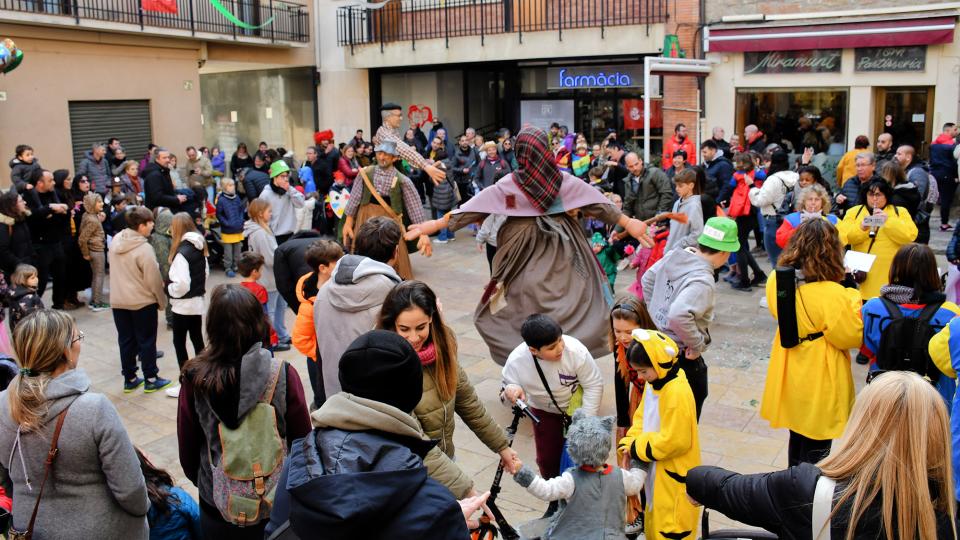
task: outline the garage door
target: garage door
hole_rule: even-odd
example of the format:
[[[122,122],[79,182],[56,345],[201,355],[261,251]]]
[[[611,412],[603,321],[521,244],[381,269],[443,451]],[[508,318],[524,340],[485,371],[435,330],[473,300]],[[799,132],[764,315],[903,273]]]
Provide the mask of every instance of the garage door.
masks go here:
[[[109,101],[69,101],[69,108],[74,166],[77,167],[87,151],[97,142],[106,143],[111,136],[118,138],[130,159],[140,160],[146,152],[146,147],[152,140],[149,100],[113,100]]]

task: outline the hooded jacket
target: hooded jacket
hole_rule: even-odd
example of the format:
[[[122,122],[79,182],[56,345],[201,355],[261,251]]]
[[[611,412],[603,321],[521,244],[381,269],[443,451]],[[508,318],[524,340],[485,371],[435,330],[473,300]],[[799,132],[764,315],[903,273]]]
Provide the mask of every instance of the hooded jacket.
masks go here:
[[[711,343],[708,326],[712,322],[715,302],[715,285],[712,265],[692,248],[672,250],[643,274],[641,282],[644,296],[648,301],[649,311],[658,329],[676,341],[677,345],[702,353]]]
[[[230,194],[221,191],[216,204],[216,216],[221,228],[221,233],[226,234],[237,234],[243,231],[244,223],[246,216],[245,204],[238,194],[234,193]]]
[[[89,257],[91,252],[101,252],[105,251],[105,235],[102,224],[99,219],[96,207],[98,195],[91,193],[84,197],[83,203],[85,210],[81,220],[78,242],[81,253],[85,257]]]
[[[642,398],[634,414],[632,426],[619,444],[622,451],[627,452],[636,460],[650,464],[646,486],[647,506],[645,514],[645,535],[651,539],[684,538],[697,538],[696,532],[699,510],[688,501],[686,494],[687,472],[701,463],[695,401],[684,371],[679,366],[677,344],[667,341],[668,346],[651,355],[652,365],[660,379],[645,385]]]
[[[248,220],[244,223],[243,236],[247,239],[249,251],[258,253],[264,257],[264,264],[262,271],[260,283],[268,291],[276,291],[276,287],[274,275],[274,254],[277,247],[276,239],[273,233],[265,229],[259,224],[252,220]]]
[[[837,228],[845,238],[853,250],[874,255],[877,257],[860,288],[861,297],[865,301],[879,295],[880,287],[889,282],[889,272],[894,256],[903,245],[914,241],[919,232],[907,209],[897,207],[890,201],[884,209],[887,219],[884,225],[878,228],[875,238],[871,239],[868,230],[861,229],[861,222],[872,213],[866,206],[856,206],[848,210]]]
[[[5,300],[10,310],[9,319],[10,334],[12,335],[19,321],[31,313],[44,308],[43,300],[35,288],[18,285],[11,290],[8,289]]]
[[[296,286],[296,295],[299,303],[297,307],[297,314],[294,326],[291,332],[292,344],[299,352],[311,360],[316,361],[317,351],[317,345],[313,313],[314,301],[318,290],[317,285],[317,277],[315,272],[309,272],[301,277]]]
[[[664,169],[667,169],[672,163],[673,154],[682,149],[687,155],[687,162],[692,165],[696,165],[698,157],[694,140],[690,137],[686,137],[683,141],[680,141],[675,134],[668,139],[664,145],[664,152],[661,163]]]
[[[297,232],[296,209],[304,207],[304,195],[293,187],[289,186],[286,193],[279,195],[272,184],[268,188],[262,189],[259,199],[266,201],[270,204],[272,210],[270,222],[270,227],[275,235],[287,235]]]
[[[893,195],[891,204],[904,208],[908,211],[911,217],[915,217],[921,207],[922,197],[917,186],[910,182],[906,182],[894,186]]]
[[[698,243],[698,239],[703,230],[705,220],[709,218],[703,214],[703,207],[700,195],[691,195],[685,199],[678,199],[674,204],[672,211],[676,213],[685,213],[688,217],[688,222],[684,223],[671,219],[669,225],[669,233],[664,250],[664,254],[677,248],[696,247]]]
[[[193,373],[188,371],[183,374],[177,416],[177,427],[180,463],[186,476],[198,487],[201,507],[219,517],[213,498],[212,463],[219,463],[222,456],[219,434],[220,425],[236,430],[258,401],[272,374],[272,355],[257,342],[234,364],[236,384],[215,395],[202,395],[197,393]],[[293,367],[283,361],[282,373],[277,382],[271,404],[275,410],[278,434],[286,443],[288,453],[295,440],[305,436],[310,432],[309,415],[299,376]]]
[[[167,301],[162,278],[153,248],[149,244],[146,238],[133,229],[125,229],[114,237],[108,255],[110,267],[109,280],[111,306],[115,309],[137,310],[156,303],[161,309],[165,308]]]
[[[167,290],[171,299],[171,307],[173,312],[182,315],[201,315],[205,313],[204,296],[206,279],[209,275],[209,266],[203,253],[205,242],[202,236],[197,232],[190,231],[184,234],[175,256],[170,265]]]
[[[319,361],[322,367],[324,389],[327,397],[340,391],[339,372],[339,358],[352,341],[364,333],[373,329],[381,306],[387,294],[401,279],[391,266],[360,255],[347,255],[339,260],[333,272],[333,276],[319,291],[314,302],[314,320],[316,337],[319,348]]]
[[[717,201],[721,201],[728,200],[732,193],[732,189],[730,185],[734,170],[732,162],[724,155],[719,155],[713,160],[705,163],[705,172],[707,177],[708,183],[704,190],[705,193],[712,193]]]
[[[953,157],[953,153],[956,143],[948,137],[944,138],[941,136],[929,147],[930,165],[931,174],[940,182],[947,181],[952,181],[958,177],[957,160]]]
[[[106,156],[102,157],[98,163],[94,158],[92,151],[87,151],[76,172],[77,175],[84,175],[88,177],[91,183],[91,190],[103,195],[109,191],[111,178],[111,169],[109,161]]]
[[[27,190],[26,185],[31,183],[31,178],[35,170],[42,169],[36,157],[31,163],[26,163],[16,158],[12,158],[9,163],[11,170],[11,175],[12,183],[21,194]]]
[[[332,397],[311,416],[315,427],[313,433],[296,442],[284,467],[266,534],[267,539],[285,540],[315,538],[320,530],[325,540],[416,538],[429,538],[433,540],[462,540],[469,537],[459,505],[450,492],[427,475],[422,458],[434,444],[425,440],[417,422],[408,414],[386,404],[340,392]]]
[[[797,172],[785,170],[775,173],[766,177],[761,187],[755,187],[750,189],[749,194],[750,201],[753,206],[760,208],[761,212],[764,216],[777,216],[777,211],[787,194],[796,186],[799,180],[799,176]]]
[[[149,244],[153,247],[161,274],[164,280],[168,278],[170,263],[169,258],[170,250],[172,246],[171,230],[173,213],[168,209],[163,208],[156,213],[154,229],[148,239]]]
[[[44,459],[49,449],[57,417],[68,406],[58,444],[59,453],[42,499],[34,533],[35,538],[58,540],[105,537],[147,540],[149,534],[146,517],[150,504],[138,459],[117,410],[105,395],[89,392],[91,382],[83,369],[72,369],[51,380],[44,391],[44,397],[50,408],[44,413],[39,432],[20,433],[10,414],[7,390],[0,395],[0,480],[14,500],[12,526],[25,531],[35,503],[44,469]]]
[[[32,262],[34,251],[29,227],[25,220],[18,220],[13,217],[0,213],[0,270],[8,275],[12,274],[18,264]]]
[[[320,233],[312,230],[303,230],[296,233],[275,250],[274,275],[277,290],[284,299],[290,309],[295,313],[299,313],[299,304],[303,301],[298,298],[297,283],[303,276],[317,270],[308,266],[305,259],[305,253],[313,243],[321,238]],[[310,297],[316,296],[314,292]]]

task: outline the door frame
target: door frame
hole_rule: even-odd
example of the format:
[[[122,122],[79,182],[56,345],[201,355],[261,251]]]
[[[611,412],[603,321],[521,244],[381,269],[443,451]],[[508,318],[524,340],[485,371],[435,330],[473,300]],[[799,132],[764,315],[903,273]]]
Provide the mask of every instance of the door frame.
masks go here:
[[[933,139],[933,123],[935,92],[935,86],[888,86],[884,87],[874,87],[874,103],[873,136],[871,140],[872,147],[880,133],[884,133],[885,100],[888,91],[917,90],[927,90],[927,101],[925,115],[925,126],[921,148],[915,148],[916,154],[923,159],[927,159],[929,147]]]

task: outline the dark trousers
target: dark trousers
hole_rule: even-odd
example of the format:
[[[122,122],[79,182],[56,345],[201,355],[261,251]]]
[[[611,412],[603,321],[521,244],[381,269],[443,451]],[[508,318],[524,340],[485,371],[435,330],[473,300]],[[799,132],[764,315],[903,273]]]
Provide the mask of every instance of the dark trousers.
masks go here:
[[[158,307],[156,303],[137,310],[132,310],[113,308],[112,312],[118,335],[118,343],[120,352],[123,376],[127,381],[137,377],[137,360],[139,359],[145,378],[150,379],[157,377],[158,373],[156,354],[156,344],[158,313]]]
[[[957,187],[957,182],[952,178],[938,178],[937,179],[939,194],[939,199],[941,211],[941,224],[946,225],[950,224],[950,212]]]
[[[759,208],[753,208],[751,226],[754,233],[754,237],[757,247],[763,248],[765,242],[763,228],[763,218]]]
[[[546,480],[560,475],[560,462],[564,443],[563,426],[563,417],[559,414],[530,407],[541,421],[533,426],[535,444],[536,462],[539,468],[541,476]]]
[[[459,191],[461,199],[460,204],[465,204],[471,197],[471,191],[470,182],[468,178],[466,181],[462,182],[459,179],[455,182]]]
[[[740,244],[740,249],[737,253],[737,263],[740,283],[750,283],[750,278],[748,271],[748,265],[753,271],[755,276],[766,275],[752,256],[748,242],[748,236],[757,220],[752,214],[748,216],[741,216],[736,218],[736,222],[738,229],[738,237]],[[757,238],[763,238],[761,233]]]
[[[178,365],[182,369],[184,365],[189,358],[186,344],[188,333],[193,346],[195,355],[199,354],[204,347],[202,331],[202,315],[182,315],[177,313],[173,313],[173,343],[177,358]]]
[[[66,257],[61,242],[49,244],[36,244],[35,248],[39,282],[37,293],[42,296],[51,277],[53,278],[52,307],[58,309],[62,309],[67,292],[66,275]]]
[[[308,377],[310,385],[314,395],[313,400],[313,410],[318,409],[326,400],[325,390],[323,386],[322,367],[319,361],[309,358],[306,359]],[[315,356],[319,358],[319,350]]]
[[[488,262],[488,266],[492,275],[492,263],[494,259],[497,249],[498,248],[487,243],[486,246],[486,255]]]
[[[804,463],[809,463],[814,464],[818,462],[829,455],[831,447],[832,440],[818,440],[808,438],[796,432],[790,431],[789,435],[788,450],[788,466],[792,467]]]
[[[692,360],[686,360],[681,350],[680,367],[684,372],[692,391],[695,401],[697,420],[699,421],[701,415],[703,404],[708,395],[708,374],[707,367],[702,357]]]
[[[205,538],[212,539],[251,540],[262,540],[264,537],[264,531],[270,519],[264,519],[253,526],[241,527],[236,526],[224,520],[217,509],[209,506],[202,502],[200,504],[200,526]]]

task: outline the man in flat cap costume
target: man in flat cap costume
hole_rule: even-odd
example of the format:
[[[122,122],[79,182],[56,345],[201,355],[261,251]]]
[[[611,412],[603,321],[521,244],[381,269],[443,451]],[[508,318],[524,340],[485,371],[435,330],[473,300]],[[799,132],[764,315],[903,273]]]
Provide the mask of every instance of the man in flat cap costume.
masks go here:
[[[350,194],[350,198],[344,214],[343,238],[346,245],[351,246],[355,231],[366,221],[377,216],[385,216],[397,222],[404,231],[403,216],[407,216],[411,224],[419,224],[425,221],[423,206],[415,186],[409,178],[401,174],[394,166],[399,154],[398,144],[391,141],[381,141],[375,148],[377,164],[362,168],[354,182]],[[400,241],[398,247],[394,267],[401,278],[405,280],[414,279],[406,242]],[[423,256],[431,256],[432,250],[429,235],[419,235],[417,247]]]
[[[400,130],[403,118],[401,105],[393,103],[387,103],[382,105],[380,109],[383,123],[372,139],[375,146],[387,141],[395,143],[398,155],[408,163],[411,167],[423,170],[435,184],[440,184],[445,178],[447,173],[419,154],[416,149],[403,142]]]

